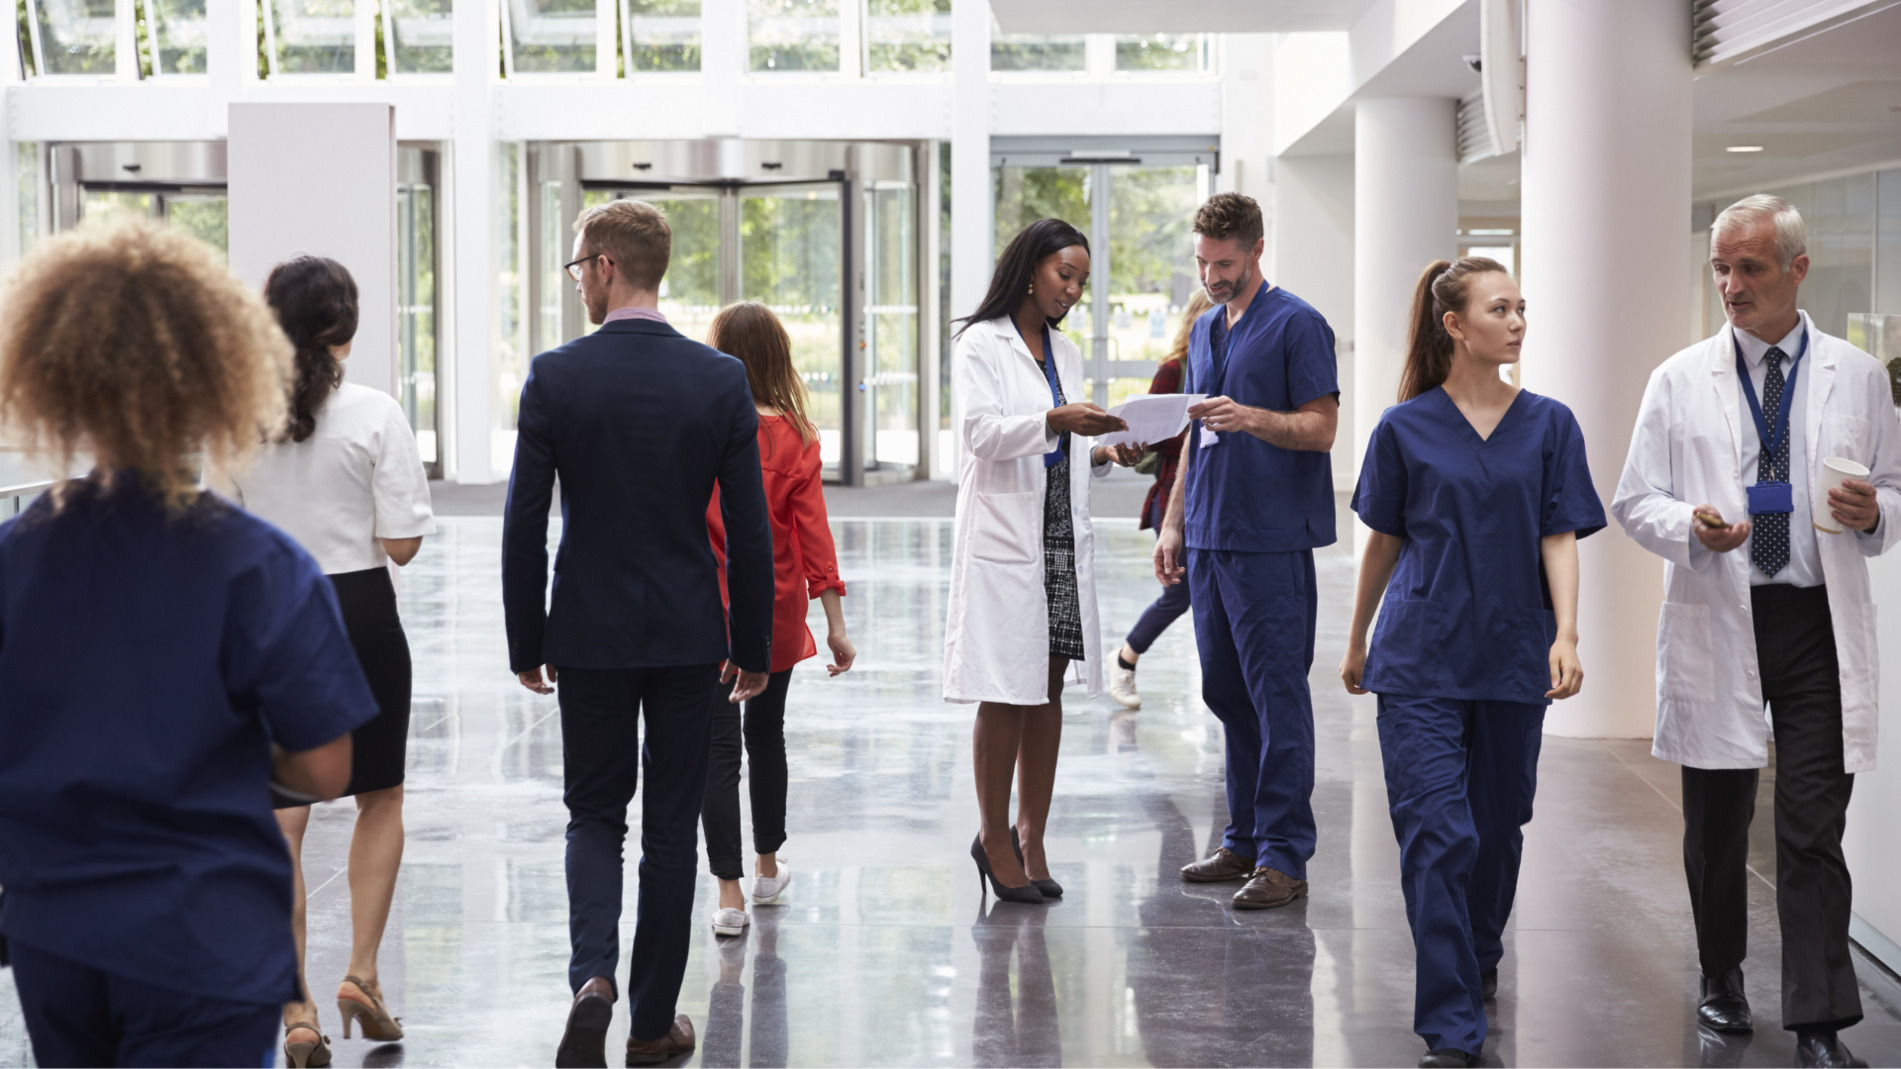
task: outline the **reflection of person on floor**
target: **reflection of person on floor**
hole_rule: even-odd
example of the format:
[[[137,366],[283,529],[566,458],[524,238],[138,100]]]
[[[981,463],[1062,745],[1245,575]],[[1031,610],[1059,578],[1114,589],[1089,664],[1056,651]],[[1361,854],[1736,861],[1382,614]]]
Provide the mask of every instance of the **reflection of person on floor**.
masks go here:
[[[775,598],[769,683],[763,693],[740,705],[716,694],[712,704],[712,739],[702,821],[707,841],[709,866],[720,885],[712,925],[717,935],[740,936],[749,923],[743,879],[739,794],[742,740],[746,757],[756,859],[751,894],[757,904],[776,904],[791,882],[791,871],[776,854],[785,841],[789,770],[784,735],[786,701],[794,665],[818,653],[806,621],[808,601],[820,599],[828,622],[827,644],[834,661],[826,670],[834,677],[850,670],[857,654],[848,636],[841,603],[845,588],[838,571],[821,482],[821,448],[817,430],[807,413],[806,392],[793,361],[791,341],[782,323],[765,304],[749,301],[722,308],[710,326],[708,345],[743,362],[759,423],[757,433],[774,555]],[[725,563],[725,533],[718,491],[708,506],[707,521],[716,559]]]
[[[1196,420],[1153,557],[1156,576],[1165,585],[1191,583],[1195,631],[1203,673],[1203,699],[1224,727],[1229,824],[1221,851],[1182,870],[1183,879],[1199,882],[1249,881],[1232,899],[1236,908],[1261,909],[1285,905],[1307,895],[1306,865],[1315,850],[1313,717],[1308,675],[1314,653],[1317,595],[1313,550],[1336,541],[1330,450],[1339,408],[1333,332],[1312,306],[1261,278],[1265,225],[1257,202],[1240,194],[1222,193],[1202,204],[1193,223],[1197,264],[1214,309],[1195,322],[1186,363],[1186,392],[1209,395],[1188,412]]]
[[[674,331],[656,305],[671,253],[671,231],[662,212],[642,202],[623,200],[588,208],[576,223],[575,261],[567,266],[597,331],[535,357],[520,399],[519,432],[503,527],[503,598],[511,667],[524,687],[543,695],[559,689],[563,752],[573,1004],[555,1064],[605,1066],[605,1039],[615,999],[628,806],[641,785],[638,917],[628,971],[629,1064],[652,1064],[692,1051],[696,1042],[691,1023],[676,1005],[689,953],[700,819],[708,766],[710,714],[724,660],[738,670],[730,701],[750,700],[768,683],[774,589],[772,546],[756,434],[759,421],[742,363]],[[718,567],[707,536],[706,509],[716,485],[720,489],[728,545],[727,582],[731,614],[723,611]],[[557,474],[564,520],[552,594],[548,594],[547,524]]]
[[[1025,909],[1016,904],[1000,902],[981,915],[971,931],[980,956],[975,1018],[973,1023],[972,1061],[977,1067],[1058,1066],[1062,1065],[1061,1033],[1052,969],[1044,934],[1047,911]],[[1013,949],[1017,960],[1017,975],[1014,993],[1009,970]]]
[[[717,940],[720,974],[710,993],[707,1025],[701,1040],[701,1066],[733,1069],[745,1063],[757,1069],[773,1069],[787,1064],[788,1030],[786,999],[785,963],[776,952],[779,918],[776,911],[765,911],[751,929],[756,945],[753,963],[753,989],[750,1057],[742,1063],[742,1050],[746,1027],[746,989],[742,981],[748,944],[743,938]]]
[[[1063,894],[1050,872],[1043,845],[1061,739],[1062,689],[1067,682],[1083,682],[1092,698],[1102,691],[1101,655],[1085,653],[1099,638],[1089,491],[1091,477],[1106,475],[1109,462],[1134,463],[1135,449],[1091,447],[1092,437],[1127,427],[1092,403],[1070,401],[1085,388],[1080,350],[1058,327],[1084,291],[1090,265],[1087,238],[1065,221],[1043,218],[1024,228],[1001,253],[984,300],[958,330],[956,356],[960,474],[945,634],[944,699],[978,705],[973,737],[973,764],[981,826],[970,851],[988,890],[1009,901],[1037,903]],[[1012,778],[1018,778],[1018,819],[1009,818]]]
[[[426,475],[414,435],[396,398],[380,390],[344,381],[342,360],[348,357],[358,325],[358,286],[344,265],[325,257],[300,256],[272,268],[264,294],[296,351],[288,428],[248,471],[230,476],[232,494],[247,510],[281,528],[317,557],[336,592],[347,631],[381,709],[377,717],[353,732],[353,774],[345,794],[357,803],[347,864],[352,936],[348,971],[335,994],[346,1037],[356,1025],[366,1040],[400,1041],[405,1033],[385,1004],[378,968],[380,946],[390,913],[404,846],[403,803],[412,678],[410,650],[400,619],[390,565],[407,566],[435,528]],[[302,856],[312,808],[299,800],[277,799],[277,818],[290,846],[294,874],[293,925],[305,998],[285,1006],[285,1060],[293,1068],[328,1065],[332,1054],[302,967],[306,959],[306,896]]]
[[[1548,702],[1577,694],[1582,678],[1576,650],[1577,540],[1604,527],[1603,509],[1591,482],[1581,430],[1568,407],[1503,381],[1500,370],[1517,362],[1525,330],[1523,299],[1503,266],[1487,258],[1431,264],[1418,282],[1399,404],[1387,410],[1373,432],[1352,505],[1370,529],[1341,676],[1350,694],[1378,693],[1378,729],[1392,818],[1401,853],[1402,887],[1416,950],[1415,1030],[1429,1047],[1419,1065],[1474,1065],[1487,1033],[1484,1002],[1495,991],[1504,929],[1515,896],[1524,826],[1531,818],[1543,718]],[[1370,648],[1365,637],[1376,607],[1381,611]]]
[[[90,476],[58,484],[0,527],[0,876],[6,892],[0,923],[35,1060],[41,1066],[255,1066],[271,1062],[283,1004],[301,999],[291,927],[292,865],[270,806],[269,781],[306,796],[334,798],[351,780],[351,733],[379,711],[319,563],[287,534],[194,485],[195,453],[216,470],[239,471],[260,443],[283,428],[291,351],[262,301],[231,277],[218,253],[177,231],[143,222],[47,238],[9,278],[0,315],[0,414],[11,432],[46,449],[59,472],[84,448],[97,465]]]
[[[1802,217],[1782,199],[1756,195],[1725,209],[1711,226],[1711,265],[1730,328],[1666,360],[1650,377],[1612,510],[1631,537],[1665,559],[1665,596],[1658,628],[1656,757],[1681,764],[1686,864],[1701,965],[1699,1021],[1718,1031],[1748,1032],[1754,1027],[1740,972],[1747,948],[1748,830],[1754,816],[1759,776],[1774,738],[1777,908],[1782,937],[1781,1021],[1797,1034],[1801,1065],[1849,1064],[1836,1033],[1860,1020],[1862,1010],[1849,942],[1852,887],[1841,844],[1855,773],[1874,769],[1877,705],[1875,613],[1865,559],[1894,548],[1901,519],[1901,444],[1886,369],[1866,354],[1818,330],[1798,306],[1798,288],[1809,268]],[[1872,473],[1846,482],[1816,510],[1814,492],[1830,457],[1856,462]]]
[[[1133,710],[1141,705],[1136,683],[1136,665],[1157,638],[1189,608],[1189,584],[1184,582],[1165,586],[1154,602],[1143,612],[1116,654],[1116,664],[1110,671],[1110,695],[1120,704]],[[1137,466],[1139,472],[1150,457],[1156,461],[1154,479],[1143,504],[1139,529],[1154,529],[1158,535],[1163,527],[1168,499],[1178,473],[1181,451],[1189,433],[1185,431],[1169,441],[1144,446],[1144,461]],[[1161,362],[1152,380],[1149,394],[1179,394],[1182,390],[1185,361],[1194,322],[1213,305],[1205,289],[1197,288],[1182,311],[1181,323],[1168,357]]]

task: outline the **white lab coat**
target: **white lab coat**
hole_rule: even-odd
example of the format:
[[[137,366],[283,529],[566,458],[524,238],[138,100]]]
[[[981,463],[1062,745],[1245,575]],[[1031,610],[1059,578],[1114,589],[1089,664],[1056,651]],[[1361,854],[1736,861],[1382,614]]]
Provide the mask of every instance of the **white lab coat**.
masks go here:
[[[1631,537],[1665,559],[1665,598],[1658,626],[1657,721],[1652,753],[1659,758],[1704,770],[1765,767],[1772,730],[1762,695],[1750,597],[1748,543],[1723,555],[1704,549],[1693,533],[1692,508],[1707,502],[1733,523],[1746,517],[1745,476],[1740,467],[1744,434],[1733,335],[1728,330],[1676,354],[1652,372],[1611,511]],[[1878,679],[1876,616],[1865,558],[1885,553],[1901,536],[1901,430],[1887,370],[1871,356],[1808,325],[1810,344],[1800,372],[1808,379],[1805,433],[1809,487],[1818,486],[1823,458],[1839,455],[1870,467],[1881,519],[1875,535],[1815,533],[1832,619],[1841,684],[1845,772],[1872,771],[1876,754]]]
[[[959,478],[945,643],[944,698],[948,701],[1040,705],[1048,701],[1049,627],[1044,578],[1045,453],[1055,449],[1059,438],[1046,433],[1045,416],[1053,406],[1049,382],[1009,317],[1002,317],[971,325],[958,340],[955,352]],[[1064,683],[1085,682],[1090,698],[1102,693],[1102,673],[1089,501],[1090,479],[1108,471],[1090,464],[1092,437],[1070,436],[1070,500],[1085,660],[1071,663]],[[1080,350],[1063,332],[1051,331],[1053,357],[1066,401],[1083,401],[1084,380]]]

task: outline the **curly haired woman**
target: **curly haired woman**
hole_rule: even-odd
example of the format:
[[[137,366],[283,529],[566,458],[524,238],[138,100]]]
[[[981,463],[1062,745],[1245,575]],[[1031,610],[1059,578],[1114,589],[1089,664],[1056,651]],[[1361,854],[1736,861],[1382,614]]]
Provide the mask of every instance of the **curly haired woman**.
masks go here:
[[[0,300],[0,422],[62,470],[89,454],[92,473],[60,484],[0,528],[0,809],[0,921],[38,1065],[259,1066],[271,1056],[282,1004],[300,998],[290,926],[291,860],[272,812],[270,782],[311,797],[334,798],[351,778],[351,730],[377,713],[322,570],[290,537],[195,486],[195,459],[233,471],[284,422],[291,349],[263,302],[232,277],[203,243],[147,222],[72,233],[47,242],[21,264]]]

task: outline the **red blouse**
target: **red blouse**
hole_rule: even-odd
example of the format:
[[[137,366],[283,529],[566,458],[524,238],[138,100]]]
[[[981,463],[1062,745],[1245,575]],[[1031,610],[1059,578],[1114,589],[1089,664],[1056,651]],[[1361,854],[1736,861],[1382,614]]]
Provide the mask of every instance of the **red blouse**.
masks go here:
[[[817,653],[816,643],[806,623],[807,602],[830,590],[846,593],[839,574],[822,491],[820,445],[817,439],[805,444],[791,419],[761,414],[757,434],[774,551],[775,593],[770,672],[782,671]],[[709,534],[718,563],[722,598],[726,599],[725,536],[717,486],[707,509]]]

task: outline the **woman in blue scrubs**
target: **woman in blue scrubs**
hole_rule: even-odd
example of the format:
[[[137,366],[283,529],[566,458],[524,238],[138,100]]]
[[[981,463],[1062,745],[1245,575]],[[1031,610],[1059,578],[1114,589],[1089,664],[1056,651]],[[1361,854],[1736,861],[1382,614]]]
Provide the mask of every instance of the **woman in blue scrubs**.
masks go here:
[[[351,730],[378,712],[322,570],[289,536],[194,485],[193,453],[228,472],[282,426],[291,350],[261,300],[230,275],[213,249],[168,228],[146,222],[74,233],[45,242],[13,274],[0,313],[0,422],[44,448],[61,469],[82,449],[97,463],[91,476],[56,485],[0,530],[0,929],[39,1066],[269,1066],[282,1004],[300,998],[290,925],[292,874],[286,842],[272,814],[270,781],[307,796],[334,798],[351,778]]]
[[[1370,529],[1341,676],[1351,694],[1378,694],[1378,730],[1416,957],[1415,1029],[1428,1045],[1420,1066],[1470,1066],[1481,1052],[1487,1029],[1484,1002],[1496,989],[1502,932],[1515,895],[1524,826],[1531,818],[1544,708],[1578,692],[1583,678],[1576,651],[1577,539],[1602,529],[1606,519],[1590,478],[1581,431],[1568,407],[1505,382],[1500,371],[1518,361],[1525,330],[1523,299],[1504,266],[1487,258],[1429,266],[1418,286],[1399,404],[1387,410],[1372,435],[1352,506]],[[1365,638],[1377,605],[1381,609],[1370,647]]]

